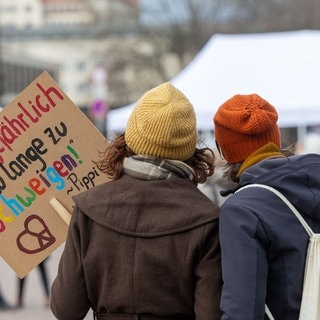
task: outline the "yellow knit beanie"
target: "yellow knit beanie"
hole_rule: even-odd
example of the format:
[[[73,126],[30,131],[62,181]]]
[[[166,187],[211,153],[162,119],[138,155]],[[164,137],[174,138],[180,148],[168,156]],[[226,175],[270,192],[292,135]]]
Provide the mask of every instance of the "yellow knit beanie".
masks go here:
[[[243,161],[252,153],[269,142],[271,142],[280,148],[280,131],[277,124],[278,116],[275,108],[267,101],[256,94],[243,95],[237,94],[222,104],[219,108],[214,116],[214,132],[215,138],[222,152],[224,158],[230,163],[235,163]]]
[[[164,83],[145,93],[136,104],[129,118],[125,133],[125,139],[128,146],[135,154],[146,155],[162,158],[178,160],[184,161],[188,159],[194,154],[196,146],[197,140],[196,119],[193,107],[187,97],[170,83]]]

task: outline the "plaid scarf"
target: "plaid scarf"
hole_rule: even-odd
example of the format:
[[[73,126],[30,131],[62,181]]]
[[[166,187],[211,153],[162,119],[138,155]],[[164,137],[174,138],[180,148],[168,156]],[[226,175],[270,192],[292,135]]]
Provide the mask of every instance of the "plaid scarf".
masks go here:
[[[155,158],[157,157],[136,155],[131,157],[124,159],[123,167],[125,173],[138,179],[145,180],[161,180],[177,178],[181,178],[188,179],[191,181],[193,181],[195,173],[193,169],[185,163],[177,160],[163,159]]]

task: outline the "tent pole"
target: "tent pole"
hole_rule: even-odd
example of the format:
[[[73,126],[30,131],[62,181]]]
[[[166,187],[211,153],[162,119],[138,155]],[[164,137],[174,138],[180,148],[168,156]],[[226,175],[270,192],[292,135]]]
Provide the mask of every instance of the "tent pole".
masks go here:
[[[302,144],[303,144],[307,134],[307,126],[305,125],[301,126],[298,126],[297,129],[297,141]]]

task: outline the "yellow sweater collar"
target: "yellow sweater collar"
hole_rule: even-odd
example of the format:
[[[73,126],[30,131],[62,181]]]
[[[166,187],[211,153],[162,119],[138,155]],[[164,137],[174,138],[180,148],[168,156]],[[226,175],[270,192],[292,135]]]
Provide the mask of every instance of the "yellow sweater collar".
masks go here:
[[[243,171],[255,164],[267,158],[276,157],[285,157],[283,153],[280,150],[275,144],[270,142],[265,145],[254,152],[247,157],[242,164],[237,175],[239,178]]]

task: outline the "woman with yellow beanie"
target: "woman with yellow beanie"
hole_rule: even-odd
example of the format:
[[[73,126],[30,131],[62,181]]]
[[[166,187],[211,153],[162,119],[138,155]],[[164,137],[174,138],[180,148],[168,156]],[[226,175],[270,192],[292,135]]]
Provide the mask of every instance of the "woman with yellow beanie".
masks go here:
[[[192,105],[182,93],[169,83],[165,83],[145,93],[137,103],[128,121],[125,133],[117,136],[107,148],[98,166],[112,180],[74,197],[75,205],[64,250],[51,294],[51,308],[58,320],[83,319],[91,307],[97,319],[118,320],[173,320],[184,319],[211,320],[220,319],[221,266],[218,230],[218,207],[197,188],[197,183],[203,183],[214,171],[214,154],[209,148],[197,149],[197,134],[195,113]]]
[[[275,108],[267,101],[256,94],[242,95],[237,94],[221,105],[214,116],[214,135],[222,156],[227,162],[224,175],[237,184],[234,188],[224,191],[223,195],[232,195],[223,203],[220,213],[220,237],[222,261],[223,286],[221,300],[222,320],[265,320],[265,309],[269,318],[287,320],[298,320],[304,279],[304,272],[309,236],[295,215],[277,194],[279,192],[288,199],[300,213],[315,233],[320,231],[320,155],[310,154],[294,156],[289,150],[280,149],[280,131],[277,124],[278,116]]]

